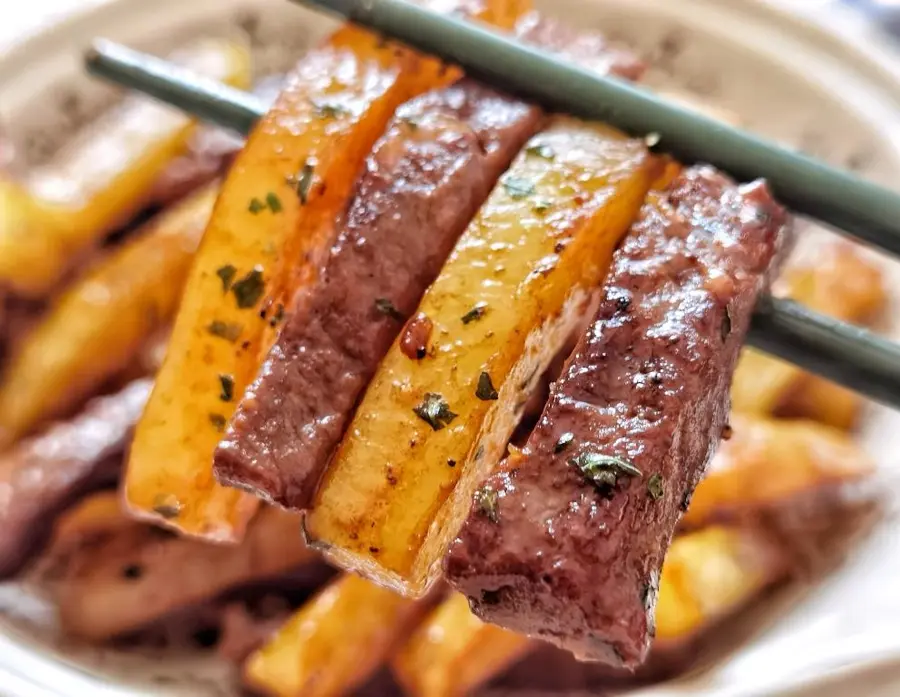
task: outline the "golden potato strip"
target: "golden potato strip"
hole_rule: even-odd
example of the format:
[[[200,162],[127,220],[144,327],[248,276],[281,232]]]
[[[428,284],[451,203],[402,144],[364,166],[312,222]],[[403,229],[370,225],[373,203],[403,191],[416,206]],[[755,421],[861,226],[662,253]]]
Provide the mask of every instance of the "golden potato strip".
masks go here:
[[[244,492],[218,485],[212,473],[213,451],[243,392],[252,380],[294,291],[314,281],[318,262],[330,246],[335,216],[346,204],[363,161],[398,105],[413,95],[452,79],[435,61],[397,47],[362,29],[348,26],[335,33],[325,44],[305,55],[274,106],[254,130],[227,177],[187,285],[167,354],[149,405],[137,430],[124,487],[132,513],[174,527],[183,533],[219,541],[238,541],[260,501]],[[520,0],[493,0],[475,9],[475,16],[491,19],[499,10],[517,5]],[[164,517],[158,511],[159,504],[179,510],[176,516]],[[207,330],[214,325],[226,328],[227,338]]]
[[[701,527],[717,520],[729,519],[772,503],[787,500],[796,494],[862,478],[874,471],[874,464],[856,443],[842,431],[811,421],[772,420],[735,414],[732,418],[732,434],[730,439],[722,442],[705,478],[696,489],[687,511],[682,520],[682,525],[693,528]]]
[[[97,641],[139,629],[173,612],[214,598],[235,587],[276,577],[316,561],[316,556],[303,543],[298,534],[299,522],[296,516],[277,509],[264,508],[253,522],[243,542],[236,546],[209,545],[195,540],[181,538],[132,520],[130,526],[115,530],[111,537],[71,555],[67,574],[57,584],[56,593],[63,629],[74,635]],[[63,523],[61,533],[71,534],[72,523]],[[105,505],[97,504],[97,510],[106,511]]]
[[[537,381],[579,320],[590,295],[607,270],[613,249],[635,216],[656,173],[644,146],[608,128],[561,117],[547,130],[533,139],[509,170],[457,244],[441,274],[423,298],[418,311],[433,325],[427,357],[418,362],[401,351],[402,332],[379,368],[328,470],[306,521],[309,538],[335,562],[410,595],[421,595],[435,578],[440,560],[468,511],[474,490],[502,455],[510,435]]]
[[[354,575],[346,575],[328,586],[299,610],[270,642],[253,654],[246,662],[244,671],[246,683],[253,688],[273,697],[336,697],[347,693],[364,682],[381,664],[405,634],[411,619],[417,615],[418,604]]]
[[[410,697],[461,697],[470,693],[512,664],[535,645],[528,638],[482,621],[470,612],[466,598],[459,594],[452,594],[424,620],[409,637],[391,661],[392,670],[400,683]]]
[[[195,250],[211,213],[217,191],[217,186],[210,186],[196,193],[156,218],[141,232],[92,269],[65,292],[20,346],[8,365],[0,389],[0,445],[7,445],[37,424],[64,412],[89,396],[106,380],[120,372],[133,361],[151,335],[168,324],[176,310]]]
[[[794,365],[748,348],[739,362],[732,385],[732,402],[734,411],[760,415],[776,413],[797,417],[807,417],[842,428],[853,426],[862,400],[843,388],[811,374],[805,373]],[[818,312],[850,322],[865,323],[883,309],[887,301],[887,294],[881,270],[850,243],[841,242],[825,246],[809,264],[788,269],[780,283],[785,295]]]
[[[763,590],[786,576],[787,568],[781,554],[770,542],[753,531],[715,526],[675,539],[672,543],[663,566],[656,609],[656,640],[660,645],[689,639],[711,623],[737,610],[753,599]]]
[[[129,96],[110,109],[67,144],[50,162],[31,173],[27,184],[36,214],[27,220],[8,220],[0,214],[0,287],[7,287],[22,295],[37,296],[45,295],[80,257],[81,253],[93,247],[116,226],[127,222],[146,202],[155,183],[167,165],[185,150],[194,126],[192,121],[181,112],[140,96]],[[245,48],[226,41],[203,39],[169,56],[174,62],[219,80],[241,87],[248,87],[251,76],[250,58]]]

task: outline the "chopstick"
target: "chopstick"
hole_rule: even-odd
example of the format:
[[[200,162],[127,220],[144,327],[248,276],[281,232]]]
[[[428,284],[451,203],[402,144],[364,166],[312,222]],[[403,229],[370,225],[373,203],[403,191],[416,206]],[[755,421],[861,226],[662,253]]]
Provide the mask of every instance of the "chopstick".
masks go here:
[[[900,346],[855,326],[814,313],[789,300],[764,297],[756,308],[747,342],[766,352],[839,383],[876,401],[900,410]],[[87,69],[91,73],[126,87],[140,91],[204,120],[244,135],[248,134],[253,125],[264,113],[267,105],[252,96],[177,67],[163,60],[108,41],[97,41],[85,57]]]
[[[665,100],[631,84],[574,65],[559,56],[519,42],[484,25],[437,12],[404,0],[291,0],[297,4],[324,9],[462,67],[468,75],[553,110],[602,121],[635,136],[659,135],[658,148],[686,163],[710,163],[742,182],[765,177],[776,198],[790,209],[829,224],[869,244],[900,257],[900,197],[895,192]]]

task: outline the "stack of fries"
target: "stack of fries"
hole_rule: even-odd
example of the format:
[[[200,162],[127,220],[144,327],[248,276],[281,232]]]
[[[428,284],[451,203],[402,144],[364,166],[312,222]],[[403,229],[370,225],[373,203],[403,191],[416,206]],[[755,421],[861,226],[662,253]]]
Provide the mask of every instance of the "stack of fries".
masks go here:
[[[363,162],[396,108],[413,96],[456,81],[459,73],[355,27],[343,27],[305,57],[222,183],[211,173],[171,201],[154,200],[155,187],[171,165],[188,154],[197,129],[187,119],[137,97],[128,97],[79,134],[55,158],[20,181],[0,175],[0,283],[7,308],[24,299],[47,307],[22,337],[2,327],[7,348],[0,393],[0,479],[11,493],[0,504],[0,518],[12,539],[0,541],[0,570],[16,574],[30,555],[45,550],[38,568],[56,596],[64,632],[95,642],[112,642],[200,606],[226,607],[236,594],[263,594],[285,586],[311,593],[275,632],[243,651],[242,674],[247,686],[276,697],[335,697],[353,692],[386,666],[405,692],[414,697],[451,697],[469,694],[535,653],[537,642],[478,620],[463,597],[439,586],[416,600],[351,574],[336,575],[303,541],[300,517],[215,481],[211,461],[223,431],[277,336],[281,316],[298,289],[313,284],[335,218],[346,207]],[[871,474],[873,466],[848,435],[862,408],[857,396],[778,360],[746,350],[734,379],[732,431],[686,512],[660,578],[653,659],[684,647],[797,571],[792,542],[808,532],[785,512],[800,506],[818,522],[837,520],[847,504],[839,492]],[[394,348],[385,361],[390,379],[371,386],[360,411],[384,412],[382,421],[354,424],[320,493],[310,531],[372,548],[341,522],[348,508],[383,510],[389,500],[425,512],[456,483],[457,474],[387,490],[369,479],[372,448],[398,448],[389,400],[381,401],[409,364]],[[648,188],[664,186],[677,170],[625,152],[601,236],[566,231],[583,252],[555,270],[557,286],[539,282],[518,291],[514,306],[493,308],[478,331],[496,327],[499,338],[512,322],[523,337],[567,306],[563,286],[597,283],[603,268],[582,264],[583,257],[608,258]],[[828,247],[815,265],[790,267],[781,281],[781,292],[823,313],[854,322],[870,322],[885,305],[886,293],[879,270],[844,241]],[[503,285],[479,260],[483,244],[457,250],[430,294],[429,317],[437,328],[455,322],[473,308],[460,306],[456,290],[470,283]],[[180,51],[173,59],[242,88],[250,87],[250,56],[240,45],[204,39]],[[411,540],[404,558],[381,560],[423,588],[443,544],[398,518],[389,524]],[[476,374],[488,353],[515,364],[514,348],[489,343],[439,357],[436,386],[458,368]],[[501,28],[511,28],[529,9],[524,0],[473,0],[456,8]],[[492,197],[478,215],[485,224],[508,230],[529,213],[509,185],[503,198]],[[121,490],[92,493],[103,465],[131,448]],[[522,414],[518,404],[542,386],[523,374],[522,394],[502,393],[509,420]],[[522,244],[505,269],[515,282],[516,265],[530,268],[544,248]],[[453,406],[485,420],[490,403],[461,390]],[[98,413],[126,397],[135,415],[115,427]],[[126,386],[156,372],[165,354],[146,408],[137,422],[147,394]],[[353,98],[324,108],[337,74]],[[453,447],[466,452],[482,431],[473,419]],[[137,230],[127,225],[139,212],[163,203],[165,208]],[[549,178],[545,195],[565,202],[565,180]],[[530,178],[541,178],[542,158],[530,159]],[[483,440],[497,460],[508,444]],[[40,532],[64,508],[47,543]],[[114,245],[105,241],[124,225],[130,231]],[[569,334],[579,314],[550,332]],[[53,490],[33,482],[54,477],[62,482]],[[583,126],[559,118],[560,132]],[[378,80],[359,66],[379,65]],[[87,400],[105,393],[103,406]]]

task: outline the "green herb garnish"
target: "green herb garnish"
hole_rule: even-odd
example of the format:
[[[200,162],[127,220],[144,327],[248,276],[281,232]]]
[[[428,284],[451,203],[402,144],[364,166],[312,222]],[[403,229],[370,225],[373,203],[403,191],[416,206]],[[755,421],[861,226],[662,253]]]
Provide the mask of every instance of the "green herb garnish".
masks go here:
[[[480,319],[485,315],[487,307],[487,303],[478,303],[461,318],[464,325]]]
[[[266,197],[266,202],[270,210],[273,214],[277,214],[283,211],[283,206],[278,196],[273,192],[269,192]]]
[[[248,206],[248,211],[255,215],[259,214],[262,211],[266,209],[266,204],[258,198],[254,197],[251,200]]]
[[[545,213],[551,209],[552,205],[551,200],[540,198],[535,200],[532,206],[532,210],[536,213],[540,214]]]
[[[503,185],[505,190],[510,197],[515,200],[523,199],[531,195],[535,192],[535,186],[531,181],[519,177],[507,176],[503,181]]]
[[[526,154],[548,160],[553,160],[555,157],[555,153],[549,145],[543,144],[536,144],[530,146],[525,149]]]
[[[404,316],[389,299],[383,298],[377,298],[375,301],[375,307],[378,312],[397,321],[404,321]]]
[[[226,292],[230,289],[232,281],[236,273],[237,269],[232,264],[228,264],[217,269],[216,274],[221,279],[223,286],[223,292]]]
[[[208,325],[207,330],[210,334],[233,343],[238,339],[242,331],[242,325],[235,323],[228,323],[217,320],[215,320]]]
[[[261,269],[257,267],[232,285],[231,289],[237,301],[238,308],[245,309],[254,307],[262,296],[264,291],[264,287],[263,274]]]
[[[620,476],[641,477],[642,473],[632,463],[617,457],[590,452],[585,452],[569,460],[569,464],[578,468],[586,479],[601,488],[614,488]]]
[[[423,402],[414,408],[413,412],[420,418],[431,426],[433,430],[437,431],[442,429],[453,421],[458,416],[450,410],[449,405],[439,393],[426,393]]]
[[[307,203],[311,186],[314,178],[315,167],[308,159],[303,165],[299,173],[295,175],[291,175],[287,180],[289,185],[296,191],[302,205]]]
[[[348,109],[338,104],[326,103],[314,103],[316,114],[321,117],[330,118],[334,118],[351,113]]]
[[[490,375],[486,372],[481,372],[479,377],[475,394],[481,400],[486,401],[497,400],[499,395],[492,382]]]
[[[224,416],[220,414],[216,413],[210,413],[208,416],[211,424],[215,427],[217,431],[224,432],[226,424],[226,420]]]
[[[660,474],[654,473],[648,480],[647,488],[649,496],[654,500],[659,500],[664,494],[664,479]]]
[[[574,442],[574,434],[571,432],[566,432],[561,435],[554,446],[554,453],[560,453],[568,447]]]
[[[220,399],[225,402],[232,402],[234,395],[234,380],[232,376],[227,374],[221,374],[218,376],[220,385]]]
[[[475,492],[474,498],[474,502],[477,508],[478,512],[488,518],[493,523],[499,523],[499,497],[497,492],[486,485]]]

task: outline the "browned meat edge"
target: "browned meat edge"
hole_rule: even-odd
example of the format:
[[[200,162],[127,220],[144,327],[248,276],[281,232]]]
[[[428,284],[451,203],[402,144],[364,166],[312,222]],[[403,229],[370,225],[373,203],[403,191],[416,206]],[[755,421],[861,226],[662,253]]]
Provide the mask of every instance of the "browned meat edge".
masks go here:
[[[83,412],[72,420],[54,425],[42,434],[24,442],[0,458],[0,577],[7,577],[19,571],[33,548],[46,537],[54,515],[84,492],[116,480],[124,451],[151,390],[152,382],[146,378],[132,382],[119,393],[91,401]]]
[[[215,455],[215,472],[219,482],[248,490],[291,509],[307,507],[333,449],[338,444],[356,401],[429,284],[435,279],[454,244],[511,160],[541,125],[538,110],[468,80],[425,95],[401,107],[370,157],[332,251],[316,286],[299,296],[254,384],[249,388]],[[628,76],[638,75],[642,65],[634,58],[609,49],[598,35],[580,36],[555,23],[529,15],[518,29],[524,38],[558,50],[575,51],[574,58],[603,72],[616,71]],[[413,342],[423,327],[410,323],[410,349],[415,357]]]
[[[643,661],[653,633],[653,616],[661,566],[676,525],[715,449],[728,416],[730,378],[758,296],[766,288],[787,236],[787,217],[761,182],[738,187],[709,167],[689,169],[663,194],[653,194],[615,256],[595,321],[570,358],[521,457],[511,458],[486,482],[444,564],[450,583],[468,596],[473,609],[482,619],[553,642],[583,658],[634,667]],[[483,501],[497,501],[486,516]],[[628,475],[629,465],[641,473]]]

